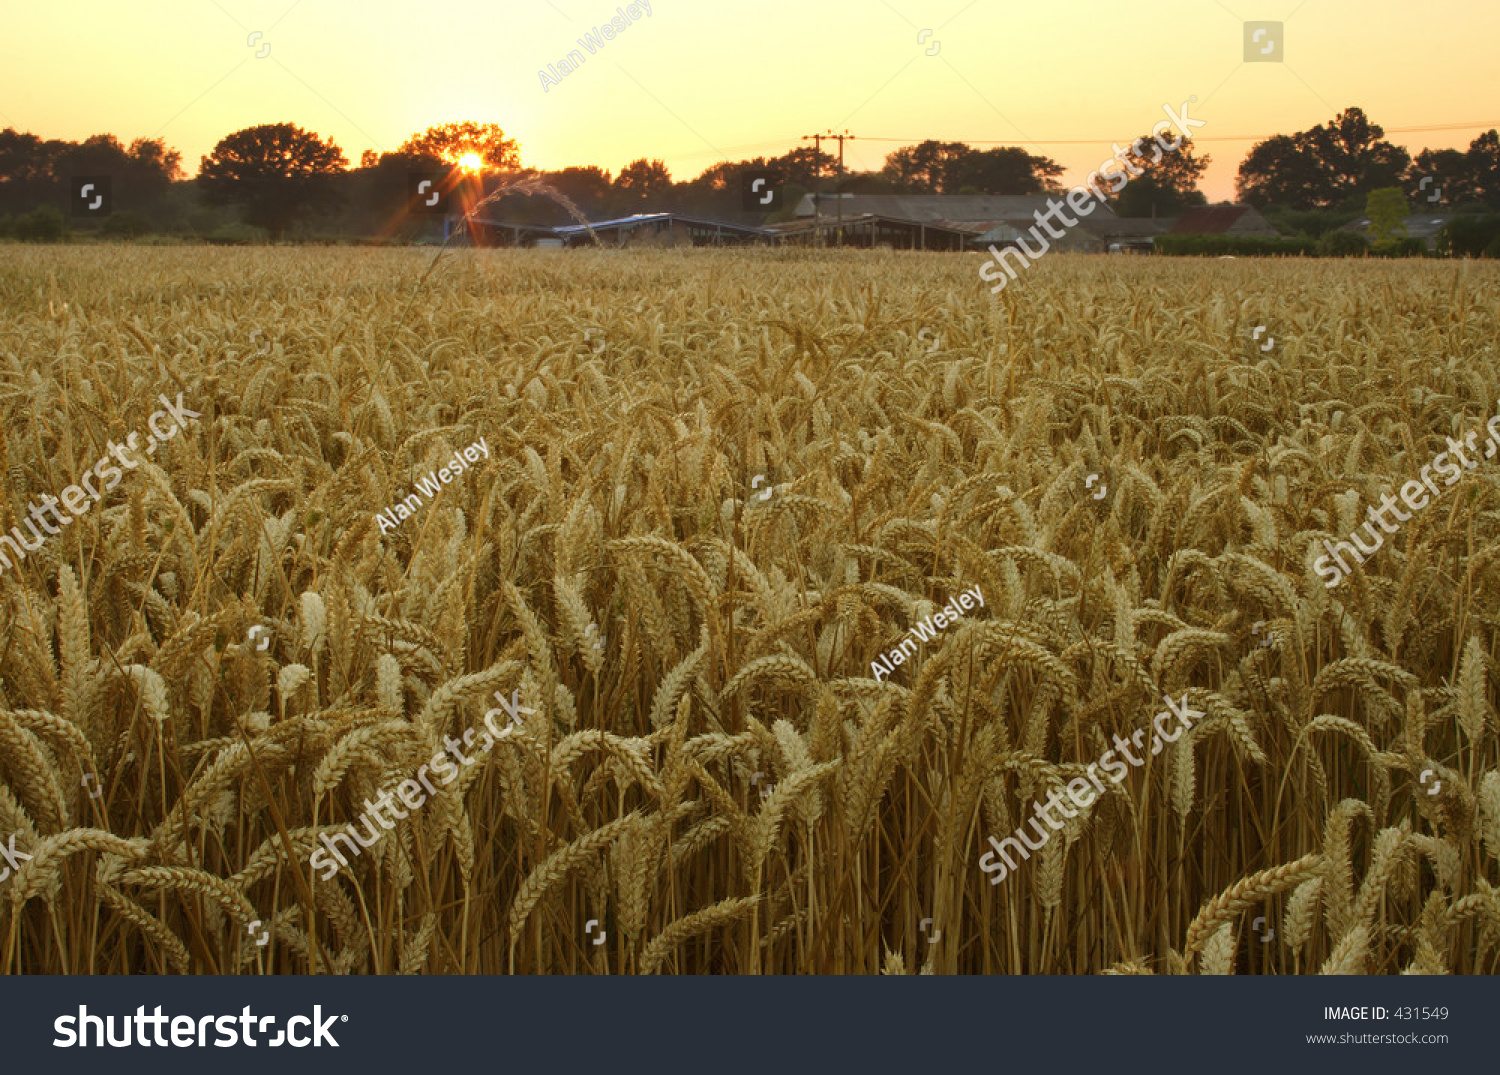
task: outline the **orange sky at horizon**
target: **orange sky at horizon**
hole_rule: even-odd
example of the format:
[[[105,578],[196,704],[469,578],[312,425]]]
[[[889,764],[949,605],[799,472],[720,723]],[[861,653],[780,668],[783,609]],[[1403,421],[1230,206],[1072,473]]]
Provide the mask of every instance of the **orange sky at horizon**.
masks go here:
[[[334,139],[354,164],[365,149],[388,151],[430,124],[467,119],[497,123],[519,142],[525,165],[546,169],[594,163],[613,172],[639,156],[662,158],[677,180],[690,179],[717,161],[783,154],[810,133],[849,129],[844,159],[851,170],[878,169],[889,152],[922,139],[1020,145],[1064,164],[1067,185],[1077,184],[1121,143],[1146,133],[1165,113],[1196,95],[1197,149],[1213,158],[1201,187],[1212,201],[1233,198],[1235,171],[1255,139],[1309,128],[1356,104],[1414,155],[1423,148],[1465,148],[1481,131],[1500,124],[1500,80],[1491,53],[1500,33],[1500,4],[1436,0],[1417,9],[1388,0],[1304,0],[1148,0],[1133,4],[1092,0],[1022,9],[988,0],[769,0],[731,7],[715,0],[534,0],[504,4],[328,0],[155,0],[143,6],[74,0],[65,6],[7,7],[0,39],[0,125],[73,141],[108,131],[123,140],[159,136],[181,151],[188,174],[221,137],[243,127],[285,120]],[[1261,35],[1279,61],[1245,62],[1247,20],[1281,21],[1280,40]],[[613,19],[624,28],[589,49],[578,40]],[[583,58],[569,74],[560,61],[574,49]]]

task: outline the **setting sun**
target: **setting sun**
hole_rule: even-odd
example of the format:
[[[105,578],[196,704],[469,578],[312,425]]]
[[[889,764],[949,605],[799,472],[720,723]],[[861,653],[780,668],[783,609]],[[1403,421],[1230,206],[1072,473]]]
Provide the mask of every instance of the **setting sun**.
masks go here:
[[[458,160],[459,165],[467,171],[472,172],[479,172],[483,166],[483,161],[480,155],[474,152],[466,152]]]

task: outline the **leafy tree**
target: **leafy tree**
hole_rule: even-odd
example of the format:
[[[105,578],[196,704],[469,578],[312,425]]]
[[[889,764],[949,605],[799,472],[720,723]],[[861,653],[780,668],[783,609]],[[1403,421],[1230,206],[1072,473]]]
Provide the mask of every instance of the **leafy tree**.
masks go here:
[[[1279,205],[1305,210],[1323,205],[1323,181],[1316,162],[1301,140],[1302,136],[1276,135],[1253,146],[1239,168],[1236,186],[1239,199],[1258,207]]]
[[[764,167],[780,174],[784,180],[813,190],[821,177],[837,176],[838,157],[812,145],[795,147],[784,155],[766,161]]]
[[[1349,108],[1326,124],[1290,136],[1279,135],[1255,145],[1240,166],[1237,184],[1240,199],[1258,207],[1279,204],[1298,209],[1333,207],[1378,188],[1396,185],[1411,162],[1407,151],[1383,139],[1383,128],[1370,122],[1360,108]]]
[[[1395,186],[1410,164],[1410,156],[1405,149],[1383,140],[1383,128],[1370,122],[1361,109],[1350,107],[1329,123],[1313,129],[1311,140],[1332,186],[1332,203],[1375,189]]]
[[[112,177],[114,208],[146,211],[159,205],[180,173],[181,155],[159,139],[136,139],[127,149],[113,134],[94,135],[80,143],[41,139],[30,134],[8,129],[0,132],[0,210],[20,210],[63,201],[68,195],[69,176],[103,174]]]
[[[914,193],[941,193],[950,177],[950,171],[973,150],[964,143],[927,140],[914,146],[904,147],[893,152],[886,157],[884,172]],[[952,189],[956,190],[960,184],[954,183]]]
[[[1470,145],[1465,155],[1467,179],[1471,185],[1473,197],[1491,206],[1500,207],[1500,133],[1494,128],[1478,136]]]
[[[1413,160],[1404,188],[1407,195],[1418,204],[1419,208],[1426,207],[1436,194],[1448,205],[1471,200],[1475,195],[1469,173],[1469,160],[1464,152],[1455,149],[1427,150],[1419,153]]]
[[[1492,129],[1477,136],[1465,151],[1455,149],[1423,150],[1413,161],[1404,187],[1421,209],[1432,193],[1441,188],[1443,202],[1449,205],[1486,205],[1500,208],[1500,132]],[[1428,176],[1434,181],[1421,185]]]
[[[1206,199],[1196,186],[1212,157],[1198,157],[1191,140],[1183,136],[1175,150],[1165,151],[1152,135],[1147,134],[1129,144],[1121,157],[1127,168],[1142,173],[1132,177],[1125,187],[1112,197],[1112,208],[1121,217],[1169,216],[1179,214],[1186,206],[1206,204]]]
[[[348,163],[340,147],[290,123],[249,127],[221,139],[211,155],[203,157],[197,181],[210,205],[241,205],[246,223],[265,228],[273,237],[280,238],[297,219],[313,210],[330,206],[337,198],[330,179],[341,174]]]
[[[438,158],[447,163],[457,163],[469,153],[477,154],[488,170],[505,171],[520,169],[521,163],[518,144],[507,136],[497,124],[466,121],[430,126],[424,131],[409,138],[397,148],[399,153],[411,155],[426,155]]]
[[[902,192],[899,183],[881,171],[849,172],[841,186],[844,192],[866,194],[889,194]]]
[[[128,209],[113,213],[105,219],[100,229],[100,235],[113,238],[132,238],[150,233],[151,229],[149,222],[139,213]]]
[[[42,206],[18,218],[13,227],[15,237],[23,241],[36,242],[51,242],[58,241],[66,237],[68,232],[65,219],[60,211],[51,206]]]
[[[753,161],[724,161],[718,162],[706,169],[696,178],[683,185],[693,187],[703,191],[725,192],[737,190],[737,178],[746,167],[767,167],[764,158],[757,158]]]
[[[362,156],[362,167],[337,181],[345,187],[350,207],[346,225],[358,233],[393,237],[399,235],[411,240],[430,229],[431,222],[424,219],[409,219],[407,214],[410,191],[408,182],[411,172],[442,172],[451,167],[435,156],[394,152],[376,154],[367,150]]]
[[[67,145],[57,155],[53,167],[59,188],[66,184],[68,177],[78,175],[109,175],[112,179],[112,192],[115,211],[140,210],[156,205],[180,174],[181,152],[168,148],[162,139],[136,139],[128,149],[112,134],[93,135],[81,143]]]
[[[1328,232],[1317,241],[1316,252],[1321,256],[1339,257],[1354,256],[1361,256],[1368,252],[1369,244],[1365,237],[1356,232],[1337,229]]]
[[[547,184],[574,203],[584,214],[592,219],[598,219],[606,212],[612,189],[611,177],[608,172],[594,166],[567,167],[558,171],[543,173],[542,178]]]
[[[1047,157],[1033,155],[1019,147],[1007,146],[978,151],[970,150],[953,162],[943,177],[943,192],[969,192],[998,195],[1018,195],[1042,193],[1060,189],[1055,181],[1064,171],[1063,167]]]
[[[978,152],[964,143],[928,140],[893,152],[887,156],[882,176],[899,190],[915,193],[945,193],[1030,194],[1061,189],[1055,181],[1064,169],[1050,158],[1033,155],[1018,147],[998,147]]]
[[[1449,220],[1440,231],[1437,237],[1436,247],[1439,253],[1460,257],[1494,256],[1490,252],[1495,244],[1500,241],[1500,214],[1480,215],[1458,215]]]
[[[0,132],[0,210],[18,212],[51,200],[58,192],[53,167],[57,154],[66,144],[61,142],[45,142],[35,135],[8,128]]]
[[[164,189],[182,176],[180,151],[169,148],[162,138],[149,139],[139,138],[131,142],[127,152],[134,168],[146,177],[148,182]]]
[[[1404,195],[1399,187],[1388,187],[1371,191],[1366,198],[1365,212],[1371,221],[1370,228],[1373,239],[1376,243],[1383,243],[1405,235],[1405,223],[1410,211]]]
[[[1315,239],[1360,217],[1360,210],[1351,208],[1328,210],[1299,210],[1282,207],[1267,208],[1264,214],[1272,225],[1284,235],[1305,235]]]
[[[662,161],[639,158],[624,167],[614,181],[613,186],[616,196],[629,213],[638,211],[648,203],[670,193],[673,187],[670,172]]]

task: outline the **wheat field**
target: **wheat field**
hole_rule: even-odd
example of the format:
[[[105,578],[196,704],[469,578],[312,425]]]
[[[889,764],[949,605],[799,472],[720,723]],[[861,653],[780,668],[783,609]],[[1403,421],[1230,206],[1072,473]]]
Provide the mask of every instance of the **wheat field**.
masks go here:
[[[1331,591],[1311,560],[1500,402],[1500,269],[1486,264],[1049,257],[992,297],[971,256],[809,251],[463,251],[442,257],[405,250],[22,247],[0,247],[1,531],[62,489],[176,393],[204,416],[23,561],[0,573],[0,841],[25,854],[0,884],[0,967],[6,973],[1494,973],[1500,969],[1500,769],[1494,663],[1500,643],[1500,460],[1471,470]],[[993,886],[978,860],[1038,802],[1160,711],[1164,695],[1185,696],[1206,716]],[[499,695],[525,706],[518,727],[326,881],[308,857],[452,738],[481,725]],[[870,666],[951,595],[978,585],[986,601],[885,679]],[[376,519],[456,451],[484,437],[490,453],[393,528]]]

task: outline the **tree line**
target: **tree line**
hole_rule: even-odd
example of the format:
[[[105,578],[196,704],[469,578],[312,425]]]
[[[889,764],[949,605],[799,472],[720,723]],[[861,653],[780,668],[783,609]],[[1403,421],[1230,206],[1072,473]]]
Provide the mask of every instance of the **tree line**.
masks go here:
[[[778,173],[784,186],[783,218],[806,191],[915,194],[1031,194],[1061,191],[1062,167],[1053,159],[1013,146],[979,149],[961,142],[927,140],[892,151],[878,170],[837,172],[837,159],[815,146],[799,146],[780,156],[717,162],[691,180],[675,181],[661,160],[640,157],[613,174],[594,165],[539,172],[525,167],[517,142],[492,122],[438,124],[410,137],[393,152],[365,151],[356,167],[334,141],[289,123],[260,125],[228,134],[201,160],[196,178],[184,179],[180,153],[158,138],[123,143],[106,133],[73,143],[7,129],[0,131],[0,236],[47,238],[65,234],[70,176],[108,175],[112,182],[113,212],[99,225],[106,234],[183,233],[233,239],[255,234],[408,238],[419,230],[407,214],[409,174],[465,166],[470,172],[538,176],[593,221],[651,209],[730,220],[764,220],[742,208],[739,176],[748,169]],[[1433,204],[1477,212],[1500,209],[1500,137],[1493,128],[1474,139],[1466,150],[1425,150],[1413,157],[1358,108],[1347,109],[1327,123],[1289,135],[1276,135],[1253,145],[1237,169],[1238,199],[1260,208],[1283,230],[1316,236],[1364,213],[1372,192],[1398,191],[1420,209]],[[1133,179],[1112,200],[1121,216],[1173,216],[1205,199],[1197,185],[1210,160],[1185,137],[1180,148],[1152,162],[1130,156]],[[514,198],[494,210],[512,224],[567,223],[568,215],[551,200]],[[1150,135],[1114,149],[1122,159]]]

